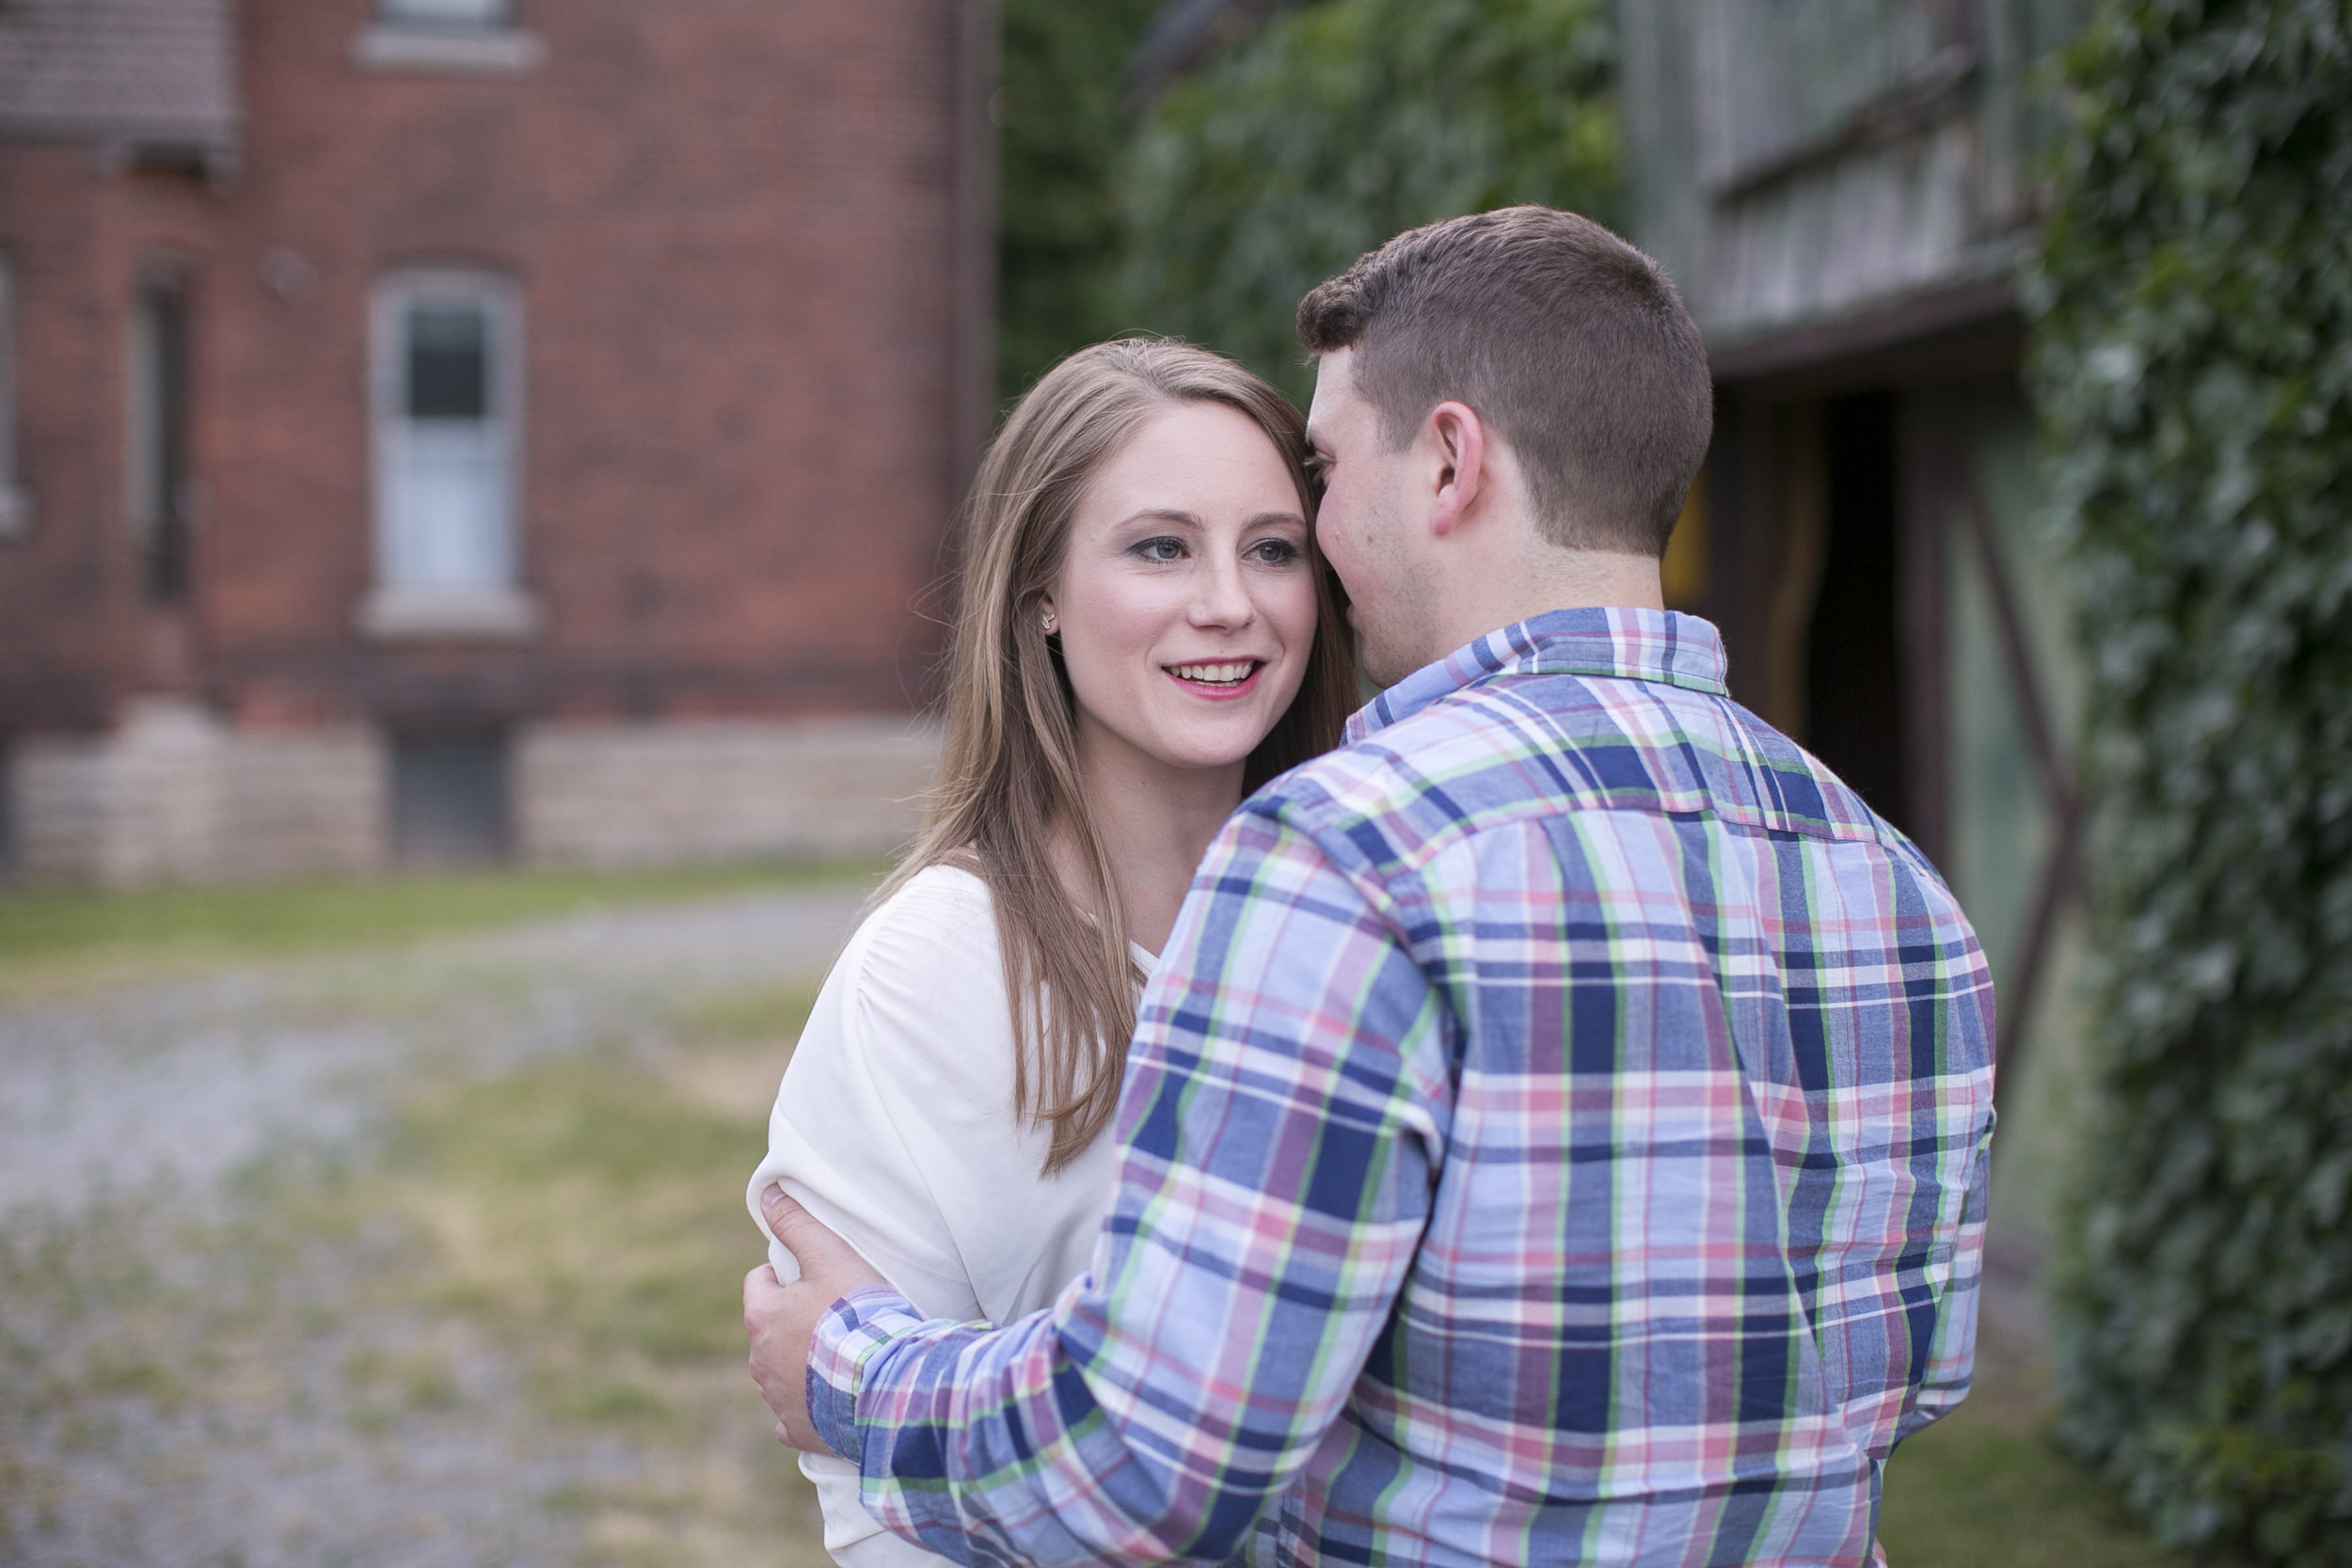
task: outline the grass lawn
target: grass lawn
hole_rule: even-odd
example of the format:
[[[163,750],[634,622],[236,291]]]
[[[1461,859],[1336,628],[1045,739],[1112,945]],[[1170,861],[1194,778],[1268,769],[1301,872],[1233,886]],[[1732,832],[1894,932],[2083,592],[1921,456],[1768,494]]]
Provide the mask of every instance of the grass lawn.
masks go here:
[[[803,990],[739,997],[679,1022],[682,1050],[653,1068],[619,1057],[548,1063],[504,1079],[425,1096],[406,1112],[383,1164],[310,1202],[310,1219],[332,1229],[397,1218],[411,1266],[376,1281],[385,1305],[437,1323],[456,1341],[481,1340],[516,1370],[536,1413],[558,1431],[612,1433],[643,1458],[643,1471],[626,1485],[582,1488],[554,1500],[580,1522],[590,1562],[657,1565],[763,1563],[815,1568],[826,1563],[815,1503],[747,1376],[739,1318],[740,1276],[765,1256],[741,1200],[742,1184],[765,1149],[765,1112],[810,998]],[[450,1377],[429,1355],[352,1368],[352,1376],[394,1401],[441,1398]]]
[[[755,863],[752,863],[623,872],[492,869],[351,879],[112,891],[79,888],[0,888],[0,971],[36,967],[54,974],[107,977],[119,971],[196,968],[221,961],[390,943],[590,910],[806,886],[873,883],[883,872],[880,862]]]
[[[2190,1560],[2161,1549],[2123,1514],[2117,1493],[2048,1443],[2041,1415],[2022,1403],[1994,1400],[1975,1402],[1906,1442],[1888,1464],[1880,1533],[1891,1568],[2177,1568]]]

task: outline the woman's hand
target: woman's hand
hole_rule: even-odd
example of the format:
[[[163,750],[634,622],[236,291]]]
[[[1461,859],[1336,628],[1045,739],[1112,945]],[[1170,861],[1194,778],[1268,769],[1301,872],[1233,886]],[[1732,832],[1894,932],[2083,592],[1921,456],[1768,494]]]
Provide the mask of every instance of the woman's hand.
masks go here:
[[[800,1264],[800,1278],[789,1284],[781,1283],[770,1264],[752,1269],[744,1280],[743,1308],[751,1373],[764,1400],[777,1418],[776,1433],[783,1444],[806,1452],[832,1453],[809,1419],[805,1384],[815,1331],[828,1308],[852,1289],[888,1283],[846,1242],[821,1224],[774,1184],[762,1193],[763,1211],[772,1232]]]

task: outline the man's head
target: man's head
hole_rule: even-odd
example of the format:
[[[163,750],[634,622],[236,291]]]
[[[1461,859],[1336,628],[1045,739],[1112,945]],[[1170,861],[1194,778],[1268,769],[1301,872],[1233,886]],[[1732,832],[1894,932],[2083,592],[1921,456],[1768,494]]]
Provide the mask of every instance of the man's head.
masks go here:
[[[1402,234],[1309,293],[1298,308],[1298,337],[1322,358],[1312,431],[1322,456],[1336,462],[1319,529],[1355,599],[1373,673],[1393,679],[1398,657],[1443,654],[1428,603],[1452,562],[1490,574],[1499,556],[1430,555],[1422,546],[1449,527],[1448,504],[1523,512],[1533,553],[1660,558],[1710,437],[1712,397],[1705,351],[1696,327],[1661,267],[1597,224],[1565,212],[1521,206],[1447,221]],[[1470,499],[1445,500],[1444,483],[1467,471],[1474,477]]]

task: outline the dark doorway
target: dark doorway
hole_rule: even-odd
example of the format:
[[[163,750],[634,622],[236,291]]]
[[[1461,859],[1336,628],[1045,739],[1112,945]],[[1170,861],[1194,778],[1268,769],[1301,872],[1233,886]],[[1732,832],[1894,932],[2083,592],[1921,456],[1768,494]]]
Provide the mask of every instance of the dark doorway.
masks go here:
[[[1827,451],[1827,538],[1821,578],[1805,645],[1807,747],[1883,816],[1903,828],[1909,816],[1902,715],[1903,685],[1898,626],[1898,538],[1895,398],[1876,391],[1831,400],[1823,406],[1823,435]]]
[[[405,865],[445,865],[481,863],[504,858],[511,840],[507,742],[501,734],[395,736],[392,747],[392,842],[396,859]]]

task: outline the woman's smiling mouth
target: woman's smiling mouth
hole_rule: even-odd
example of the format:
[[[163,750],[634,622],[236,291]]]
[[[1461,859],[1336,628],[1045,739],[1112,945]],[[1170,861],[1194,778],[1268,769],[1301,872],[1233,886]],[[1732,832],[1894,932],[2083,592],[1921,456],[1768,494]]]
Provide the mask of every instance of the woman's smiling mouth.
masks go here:
[[[1257,674],[1264,668],[1265,661],[1257,659],[1201,661],[1163,667],[1179,684],[1203,696],[1220,698],[1239,696],[1255,687]]]

